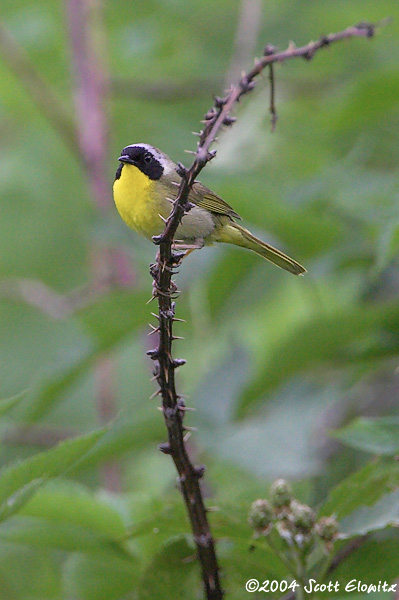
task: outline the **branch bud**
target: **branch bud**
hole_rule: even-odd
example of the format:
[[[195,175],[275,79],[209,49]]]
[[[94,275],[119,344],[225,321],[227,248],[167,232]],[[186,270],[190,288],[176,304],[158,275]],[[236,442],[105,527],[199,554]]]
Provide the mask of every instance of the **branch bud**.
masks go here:
[[[223,121],[223,125],[227,126],[231,126],[236,120],[236,118],[228,116],[226,116]]]
[[[269,56],[274,54],[276,50],[276,49],[273,45],[269,44],[268,43],[264,49],[263,54],[265,56]]]
[[[375,32],[375,25],[367,22],[360,22],[355,25],[355,27],[358,29],[362,29],[367,31],[367,37],[371,38],[372,37],[374,36]]]
[[[152,349],[147,351],[146,354],[152,358],[153,359],[157,359],[159,355],[159,348],[155,348],[157,349]]]
[[[206,469],[204,465],[201,465],[194,467],[194,475],[199,479],[201,479],[204,475]]]
[[[178,175],[182,177],[186,175],[187,170],[185,166],[180,162],[178,162],[177,165],[176,171]]]
[[[214,103],[217,108],[221,108],[223,107],[225,103],[225,99],[221,97],[217,96],[214,96]]]
[[[172,361],[171,366],[173,368],[177,368],[186,364],[186,360],[181,358],[177,358]]]
[[[158,447],[161,452],[165,454],[171,454],[171,448],[169,443],[167,442],[165,443],[160,443]]]

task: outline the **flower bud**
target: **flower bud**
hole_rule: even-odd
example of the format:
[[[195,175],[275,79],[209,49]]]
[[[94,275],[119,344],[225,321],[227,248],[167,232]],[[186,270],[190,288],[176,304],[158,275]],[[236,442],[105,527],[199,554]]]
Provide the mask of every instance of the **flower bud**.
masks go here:
[[[331,517],[321,517],[316,524],[316,530],[321,539],[326,542],[331,542],[337,537],[338,533],[338,524],[335,518]]]
[[[291,485],[287,481],[283,479],[277,479],[271,486],[270,492],[271,496],[271,502],[274,508],[288,507],[293,497]]]
[[[304,534],[310,533],[315,523],[315,515],[312,509],[307,505],[299,502],[295,500],[292,500],[290,505],[292,516],[292,521],[296,529],[300,532]]]
[[[266,500],[262,499],[258,499],[252,503],[248,518],[248,522],[251,527],[257,532],[264,532],[268,529],[272,522],[273,518],[273,512],[270,503]]]

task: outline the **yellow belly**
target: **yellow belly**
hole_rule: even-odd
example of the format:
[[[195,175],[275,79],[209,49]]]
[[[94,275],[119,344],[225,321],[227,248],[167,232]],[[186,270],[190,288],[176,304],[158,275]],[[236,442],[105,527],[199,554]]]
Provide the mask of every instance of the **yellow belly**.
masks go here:
[[[163,232],[165,225],[159,215],[167,218],[171,212],[172,206],[165,197],[176,194],[175,190],[171,190],[160,182],[151,180],[133,165],[125,164],[122,169],[120,178],[115,180],[113,188],[116,207],[121,217],[130,228],[149,239]],[[216,227],[212,215],[208,210],[195,206],[184,216],[177,230],[175,239],[186,241],[204,240],[205,243],[212,243],[210,237]]]
[[[165,217],[170,213],[171,205],[160,197],[155,191],[156,182],[152,181],[137,168],[133,165],[124,164],[120,178],[115,180],[113,188],[115,204],[121,217],[129,227],[144,236],[150,239],[155,235],[159,235],[164,230],[164,224],[158,215],[161,214]]]

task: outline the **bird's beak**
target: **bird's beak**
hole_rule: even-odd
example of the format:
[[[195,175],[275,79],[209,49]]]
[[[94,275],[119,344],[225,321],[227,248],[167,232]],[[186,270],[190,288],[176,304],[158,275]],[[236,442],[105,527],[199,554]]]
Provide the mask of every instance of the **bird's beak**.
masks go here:
[[[125,163],[134,164],[134,161],[127,155],[121,155],[118,159],[119,162]]]

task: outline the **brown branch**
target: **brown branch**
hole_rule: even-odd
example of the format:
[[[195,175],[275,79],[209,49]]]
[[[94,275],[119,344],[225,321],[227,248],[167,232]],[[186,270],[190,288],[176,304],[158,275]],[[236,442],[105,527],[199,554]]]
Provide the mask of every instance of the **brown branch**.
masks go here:
[[[83,309],[101,298],[109,290],[109,281],[102,281],[99,279],[91,284],[85,285],[75,289],[67,294],[61,294],[57,291],[40,280],[25,278],[8,278],[0,281],[0,298],[4,298],[8,300],[24,302],[29,305],[33,306],[47,316],[53,319],[64,319]],[[120,287],[126,287],[121,284]]]
[[[65,0],[75,86],[75,97],[79,136],[79,145],[88,188],[97,212],[104,216],[112,203],[107,175],[108,165],[109,130],[106,107],[109,93],[109,81],[104,54],[106,48],[103,23],[103,3],[90,0]],[[117,414],[117,402],[114,372],[114,361],[110,355],[104,354],[97,359],[95,367],[95,395],[97,412],[102,423],[107,423]],[[119,252],[112,251],[107,245],[94,241],[91,247],[91,269],[92,285],[96,290],[101,284],[107,291],[119,283],[117,266]],[[120,472],[120,465],[115,459],[102,465],[103,484],[106,489],[116,492],[121,489]]]
[[[183,423],[185,412],[185,404],[177,393],[175,385],[175,369],[186,362],[181,359],[172,359],[173,325],[175,318],[175,304],[172,299],[177,290],[172,280],[173,271],[180,263],[183,256],[172,251],[172,243],[178,226],[185,212],[190,210],[189,191],[196,178],[207,162],[213,158],[216,153],[209,150],[222,126],[229,126],[235,121],[230,115],[231,110],[242,97],[253,89],[256,77],[269,65],[297,57],[311,59],[316,51],[337,41],[353,37],[373,37],[376,26],[369,24],[361,24],[322,38],[298,49],[292,44],[284,52],[270,52],[270,47],[267,48],[263,57],[255,62],[253,69],[243,76],[224,98],[215,98],[214,105],[205,116],[203,131],[199,135],[199,141],[194,161],[188,170],[179,164],[179,173],[182,179],[174,205],[162,234],[153,238],[154,242],[160,246],[155,265],[151,265],[151,273],[154,280],[154,294],[158,300],[159,314],[158,319],[159,342],[157,347],[147,352],[155,362],[155,375],[159,385],[159,392],[162,396],[163,412],[168,432],[168,443],[161,446],[163,452],[171,455],[178,472],[181,490],[187,507],[201,568],[206,597],[209,600],[220,600],[223,596],[214,544],[200,487],[200,481],[204,472],[204,467],[195,467],[190,460],[185,444],[185,429]]]

